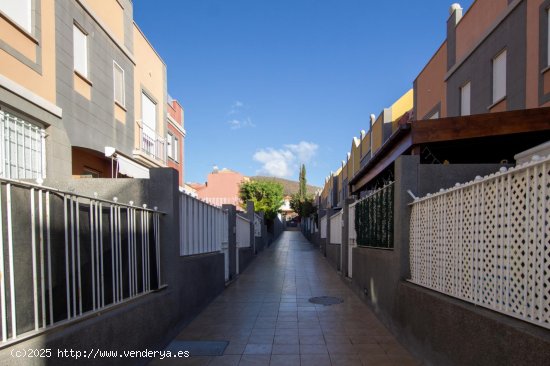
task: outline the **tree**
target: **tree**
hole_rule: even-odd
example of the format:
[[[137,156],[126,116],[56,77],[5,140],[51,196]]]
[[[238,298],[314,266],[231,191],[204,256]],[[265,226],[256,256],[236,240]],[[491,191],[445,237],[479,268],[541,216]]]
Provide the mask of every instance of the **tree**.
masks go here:
[[[313,196],[307,194],[307,186],[306,169],[304,164],[302,164],[300,169],[299,180],[299,192],[295,194],[291,198],[290,205],[293,210],[301,217],[307,217],[316,212],[313,203]]]
[[[254,201],[255,211],[263,211],[266,218],[272,220],[277,216],[280,208],[283,204],[283,186],[279,183],[271,181],[250,181],[241,183],[239,191],[239,197],[244,204],[248,201]]]
[[[303,199],[306,198],[307,194],[307,186],[306,171],[305,164],[302,164],[300,171],[299,182],[299,197]]]

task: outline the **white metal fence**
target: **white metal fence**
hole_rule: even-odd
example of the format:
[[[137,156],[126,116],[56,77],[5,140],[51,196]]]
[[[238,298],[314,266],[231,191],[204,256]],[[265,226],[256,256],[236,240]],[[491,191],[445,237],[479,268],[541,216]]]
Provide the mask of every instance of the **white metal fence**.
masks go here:
[[[1,346],[60,324],[64,324],[92,313],[97,313],[111,306],[148,293],[161,286],[159,212],[129,204],[89,197],[29,183],[0,178],[0,300]]]
[[[503,168],[499,172],[483,178],[479,177],[474,181],[415,200],[412,206],[410,236],[411,281],[439,292],[545,327],[550,329],[550,298],[549,294],[550,280],[550,156],[543,159],[536,157],[532,162],[507,170]]]
[[[0,176],[12,179],[36,179],[45,177],[45,130],[31,123],[16,117],[0,109]]]
[[[250,239],[250,232],[251,226],[249,220],[237,214],[236,223],[236,240],[238,248],[245,248],[251,246]]]
[[[222,243],[227,241],[228,229],[227,214],[220,208],[211,205],[198,199],[192,197],[184,193],[180,193],[180,253],[182,256],[208,253],[222,250]]]
[[[343,216],[343,211],[339,211],[339,212],[330,217],[330,243],[333,244],[341,244],[342,242],[342,227],[343,219],[342,214]]]
[[[327,230],[327,217],[326,215],[322,217],[320,221],[320,237],[321,239],[325,239],[327,236],[326,232]]]

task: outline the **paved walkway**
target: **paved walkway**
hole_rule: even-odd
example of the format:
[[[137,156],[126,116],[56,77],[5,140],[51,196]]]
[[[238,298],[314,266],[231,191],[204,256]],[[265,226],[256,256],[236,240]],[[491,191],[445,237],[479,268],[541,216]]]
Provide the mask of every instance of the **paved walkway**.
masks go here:
[[[345,285],[328,263],[299,232],[286,231],[277,242],[257,257],[241,276],[198,316],[176,339],[183,340],[226,340],[230,342],[222,357],[191,357],[187,359],[156,360],[150,365],[282,365],[287,366],[300,365],[304,366],[343,365],[393,365],[398,366],[419,365],[376,318],[366,305]],[[344,303],[330,306],[314,305],[307,300],[315,296],[335,296],[343,299]]]

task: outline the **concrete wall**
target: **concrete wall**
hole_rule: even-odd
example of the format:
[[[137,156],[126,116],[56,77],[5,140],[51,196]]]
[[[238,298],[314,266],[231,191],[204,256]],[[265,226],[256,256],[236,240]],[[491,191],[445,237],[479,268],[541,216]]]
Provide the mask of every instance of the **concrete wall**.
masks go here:
[[[252,261],[253,260],[255,255],[253,250],[254,249],[250,247],[248,248],[238,248],[239,262],[239,273],[242,273],[248,266]]]
[[[341,245],[337,244],[328,243],[326,246],[326,255],[327,259],[332,266],[334,268],[339,271],[340,269],[340,257]]]
[[[427,365],[443,366],[448,365],[495,366],[508,365],[521,366],[546,365],[550,359],[550,331],[471,304],[467,303],[403,281],[398,288],[398,305],[396,319],[400,340],[416,352],[419,357],[428,361]]]

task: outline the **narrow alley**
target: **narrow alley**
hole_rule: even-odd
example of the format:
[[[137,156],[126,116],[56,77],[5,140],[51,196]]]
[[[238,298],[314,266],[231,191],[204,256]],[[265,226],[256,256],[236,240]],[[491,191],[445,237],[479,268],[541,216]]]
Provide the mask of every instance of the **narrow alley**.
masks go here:
[[[229,341],[222,356],[192,356],[186,359],[155,360],[149,365],[303,365],[399,365],[403,366],[420,364],[400,345],[363,302],[350,290],[322,256],[298,231],[286,231],[272,246],[262,253],[238,279],[232,284],[178,335],[171,345],[184,341]],[[341,298],[342,303],[327,306],[310,302],[309,298],[322,296]]]

